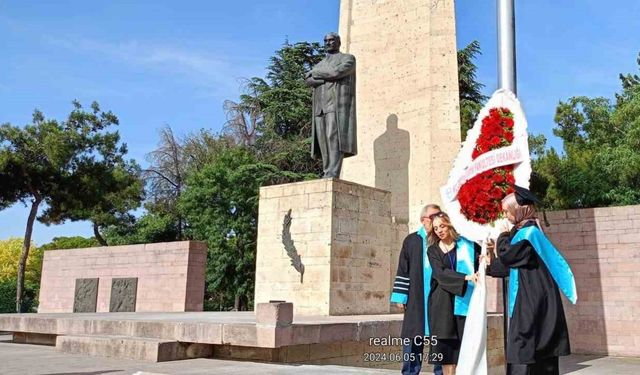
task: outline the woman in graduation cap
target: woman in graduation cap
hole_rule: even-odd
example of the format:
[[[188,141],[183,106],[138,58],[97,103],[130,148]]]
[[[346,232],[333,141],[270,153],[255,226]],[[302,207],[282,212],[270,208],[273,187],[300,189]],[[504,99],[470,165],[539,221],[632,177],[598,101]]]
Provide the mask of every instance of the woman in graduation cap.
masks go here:
[[[509,375],[534,375],[559,374],[558,357],[571,354],[567,325],[560,295],[561,290],[573,304],[577,298],[574,278],[568,263],[542,232],[533,204],[539,200],[528,190],[516,185],[516,191],[506,196],[501,203],[505,216],[513,226],[510,230],[506,224],[497,240],[496,247],[498,258],[492,262],[493,276],[509,277],[509,309],[510,321],[507,336],[506,357]]]

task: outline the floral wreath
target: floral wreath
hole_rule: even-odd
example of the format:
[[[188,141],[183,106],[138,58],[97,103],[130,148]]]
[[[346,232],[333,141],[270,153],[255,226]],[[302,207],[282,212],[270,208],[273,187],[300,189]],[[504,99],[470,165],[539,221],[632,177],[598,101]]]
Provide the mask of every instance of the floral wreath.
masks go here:
[[[531,172],[531,163],[528,146],[527,123],[521,104],[513,93],[505,89],[500,89],[493,93],[490,99],[480,111],[477,119],[469,130],[466,138],[454,161],[446,183],[440,189],[443,207],[449,214],[452,223],[460,234],[471,240],[480,243],[489,238],[494,238],[496,234],[495,222],[502,220],[501,200],[513,191],[516,184],[528,188]]]
[[[460,211],[467,219],[480,224],[487,224],[493,222],[501,217],[501,201],[505,196],[514,191],[515,179],[513,175],[513,165],[509,165],[491,169],[481,173],[468,180],[460,189],[457,196],[460,206]],[[488,115],[483,118],[479,136],[472,154],[472,160],[476,159],[481,155],[490,151],[512,145],[514,138],[514,122],[512,112],[507,108],[490,108]]]

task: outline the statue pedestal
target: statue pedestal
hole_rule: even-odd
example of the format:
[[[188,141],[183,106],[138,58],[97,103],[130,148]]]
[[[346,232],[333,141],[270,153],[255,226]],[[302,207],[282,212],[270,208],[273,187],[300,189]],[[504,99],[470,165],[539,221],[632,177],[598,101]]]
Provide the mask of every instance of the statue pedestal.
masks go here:
[[[394,227],[391,221],[389,192],[336,179],[324,179],[297,183],[263,187],[260,191],[255,293],[255,305],[277,299],[293,303],[296,315],[341,315],[384,314],[390,312],[389,298],[392,282],[392,255],[397,257],[397,251],[392,251],[396,241]],[[292,259],[286,249],[297,253],[305,269],[302,275],[292,266]],[[284,224],[290,209],[290,225]]]

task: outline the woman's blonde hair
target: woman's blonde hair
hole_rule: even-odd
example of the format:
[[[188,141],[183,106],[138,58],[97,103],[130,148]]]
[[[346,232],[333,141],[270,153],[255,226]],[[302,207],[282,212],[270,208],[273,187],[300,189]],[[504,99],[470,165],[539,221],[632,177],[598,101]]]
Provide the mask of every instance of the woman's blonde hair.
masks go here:
[[[431,227],[428,234],[428,238],[429,246],[440,242],[439,238],[435,232],[435,220],[441,220],[448,228],[454,241],[456,241],[459,237],[459,235],[454,226],[453,226],[449,217],[445,212],[440,212],[435,214],[430,217],[431,221]]]

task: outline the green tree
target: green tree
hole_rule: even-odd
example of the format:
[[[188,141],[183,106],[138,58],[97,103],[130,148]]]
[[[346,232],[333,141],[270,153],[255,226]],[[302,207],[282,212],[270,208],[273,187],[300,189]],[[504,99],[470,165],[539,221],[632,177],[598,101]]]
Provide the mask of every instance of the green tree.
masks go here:
[[[0,240],[0,313],[7,313],[16,312],[16,271],[22,251],[23,239],[19,238],[10,238],[5,240]],[[39,286],[42,264],[43,250],[32,245],[28,257],[25,269],[24,282],[24,298],[22,307],[22,311],[28,312],[32,312],[37,303],[37,298]]]
[[[209,252],[206,276],[206,309],[226,310],[232,307],[238,310],[247,310],[252,304],[253,296],[259,191],[260,186],[269,184],[284,178],[293,178],[289,173],[282,172],[275,166],[259,162],[251,150],[244,147],[236,147],[224,151],[211,163],[189,177],[187,187],[180,200],[180,206],[190,224],[189,231],[193,239],[205,241],[208,245]]]
[[[622,91],[616,94],[615,102],[603,97],[592,98],[581,96],[570,98],[566,101],[560,102],[556,110],[554,134],[563,140],[563,154],[559,154],[553,149],[547,151],[535,162],[535,167],[547,185],[545,199],[550,206],[557,209],[636,204],[640,203],[640,83],[637,75],[620,75]],[[640,56],[637,62],[640,68]]]
[[[286,42],[270,60],[265,79],[254,77],[246,83],[246,90],[239,100],[248,108],[258,108],[262,114],[259,118],[257,130],[259,134],[254,144],[259,160],[275,166],[281,170],[294,172],[307,178],[317,177],[321,171],[321,162],[312,158],[310,152],[311,121],[312,117],[311,106],[311,91],[304,82],[304,75],[324,57],[324,49],[317,43],[302,42],[293,44]]]
[[[16,270],[21,254],[23,239],[19,238],[11,238],[4,240],[0,240],[0,280],[4,281],[9,280],[16,281]],[[37,283],[39,282],[42,263],[43,249],[36,248],[32,246],[27,261],[25,273],[25,281],[33,283]]]
[[[151,183],[147,185],[151,199],[145,205],[145,212],[139,217],[121,221],[108,226],[104,231],[108,242],[114,245],[119,245],[174,241],[180,239],[189,239],[189,234],[184,232],[188,224],[176,205],[182,190],[184,189],[187,176],[196,172],[215,161],[222,152],[238,145],[230,135],[224,134],[218,134],[203,129],[196,133],[188,135],[180,141],[166,128],[164,139],[159,148],[154,152],[164,157],[160,160],[152,158],[154,171],[148,170],[146,173]],[[176,150],[171,155],[177,155],[171,160],[166,160],[167,150]],[[182,188],[177,190],[177,180],[181,180]],[[178,163],[178,173],[172,172]]]
[[[146,212],[138,218],[128,222],[123,221],[105,228],[104,234],[108,242],[112,245],[123,245],[149,243],[165,242],[176,241],[178,237],[178,230],[176,218],[173,213],[177,211],[177,207],[170,207],[171,212],[165,212],[163,207],[159,206],[155,206],[151,203],[145,204]]]
[[[183,150],[187,164],[186,169],[187,175],[204,168],[208,164],[212,163],[217,159],[219,155],[231,148],[236,147],[239,143],[231,136],[227,134],[217,134],[209,130],[201,129],[199,132],[187,135],[183,142]]]
[[[65,121],[59,122],[53,119],[46,119],[40,111],[35,110],[32,123],[20,128],[6,123],[0,127],[0,180],[3,186],[0,190],[0,207],[6,207],[18,201],[31,206],[26,225],[21,256],[18,265],[16,295],[16,310],[20,311],[23,293],[25,268],[29,253],[34,222],[36,218],[43,223],[56,223],[68,219],[73,219],[77,209],[89,206],[95,202],[95,185],[86,185],[86,175],[99,179],[110,176],[96,175],[95,171],[110,173],[114,166],[121,165],[127,147],[119,144],[119,136],[117,132],[107,132],[108,127],[118,124],[118,119],[113,113],[101,111],[97,103],[92,103],[90,111],[85,111],[79,103],[74,101],[74,108]],[[41,204],[44,210],[38,215]]]
[[[16,280],[15,278],[7,280],[0,280],[0,314],[5,313],[10,313],[15,312],[16,302]],[[22,312],[37,312],[36,310],[38,302],[37,300],[39,285],[25,280],[22,303]]]
[[[547,140],[545,136],[541,134],[539,135],[529,134],[528,139],[529,149],[532,160],[532,171],[530,179],[530,188],[535,195],[539,197],[544,197],[549,187],[549,182],[538,170],[542,168],[541,165],[542,161],[546,160],[545,156],[547,152],[546,144]],[[542,203],[546,209],[548,207],[547,202],[543,200]]]
[[[100,246],[100,242],[95,238],[87,238],[80,236],[74,236],[70,237],[54,237],[50,242],[38,247],[40,251],[54,250],[67,249],[75,249],[93,247]]]
[[[478,114],[488,97],[482,94],[482,90],[484,85],[477,80],[477,67],[474,62],[478,55],[481,54],[480,45],[478,41],[473,41],[464,48],[457,52],[460,112],[461,132],[461,138],[465,141],[468,130],[472,128]]]
[[[134,218],[129,212],[138,208],[144,196],[143,186],[138,165],[134,161],[127,162],[121,160],[116,163],[104,163],[77,175],[77,183],[84,195],[80,201],[74,197],[63,204],[56,205],[55,210],[52,209],[44,222],[48,224],[57,224],[67,220],[75,221],[87,220],[92,223],[95,238],[101,246],[107,246],[108,242],[101,233],[101,228],[120,223],[130,223]]]

